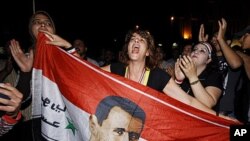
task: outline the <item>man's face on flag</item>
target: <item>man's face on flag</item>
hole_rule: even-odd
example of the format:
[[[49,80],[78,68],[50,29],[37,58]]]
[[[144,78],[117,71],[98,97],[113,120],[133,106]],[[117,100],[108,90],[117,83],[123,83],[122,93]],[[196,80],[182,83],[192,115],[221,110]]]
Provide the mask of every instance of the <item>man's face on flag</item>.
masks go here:
[[[106,141],[135,141],[139,140],[140,134],[142,130],[143,125],[141,120],[137,118],[132,117],[130,114],[119,107],[115,107],[111,109],[109,114],[107,118],[103,122],[101,127],[98,123],[94,123],[96,129],[94,129],[96,134],[94,136],[92,131],[92,141],[96,140],[95,141],[99,140]],[[95,122],[93,119],[92,122]]]

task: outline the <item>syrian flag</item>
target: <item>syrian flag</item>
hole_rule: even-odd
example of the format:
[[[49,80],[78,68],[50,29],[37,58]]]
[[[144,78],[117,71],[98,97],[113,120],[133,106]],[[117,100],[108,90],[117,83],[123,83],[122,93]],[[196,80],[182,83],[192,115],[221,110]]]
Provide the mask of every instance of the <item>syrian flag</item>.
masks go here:
[[[36,54],[33,71],[32,79],[33,109],[33,118],[41,118],[41,132],[43,137],[51,141],[87,141],[91,138],[90,123],[90,115],[95,114],[98,104],[107,97],[112,96],[121,97],[129,100],[138,105],[145,113],[145,122],[139,140],[157,141],[174,140],[213,140],[220,141],[229,140],[229,133],[230,125],[237,124],[232,121],[226,120],[214,115],[206,113],[178,101],[164,94],[120,76],[104,71],[97,67],[92,65],[87,62],[69,54],[58,47],[45,44],[45,41],[48,40],[44,34],[40,33],[38,39]],[[139,108],[135,107],[135,111]],[[111,103],[105,103],[108,105]]]

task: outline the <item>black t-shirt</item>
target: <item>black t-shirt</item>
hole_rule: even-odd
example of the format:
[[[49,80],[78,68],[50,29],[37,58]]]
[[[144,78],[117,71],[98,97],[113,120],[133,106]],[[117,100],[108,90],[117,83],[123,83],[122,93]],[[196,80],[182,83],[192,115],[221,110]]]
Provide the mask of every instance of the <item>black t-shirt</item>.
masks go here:
[[[164,88],[170,79],[171,77],[164,71],[157,67],[155,68],[150,70],[149,78],[148,79],[147,86],[151,87],[152,88],[161,92],[162,92]],[[121,76],[125,76],[126,70],[126,65],[121,63],[112,63],[110,66],[111,72],[115,74],[117,74]]]
[[[203,87],[212,86],[219,88],[219,89],[223,90],[223,79],[221,73],[213,71],[209,72],[206,70],[204,70],[198,77]],[[185,92],[194,97],[194,95],[191,89],[191,87],[188,80],[186,78],[183,83],[182,82],[181,87]]]
[[[228,72],[229,67],[227,62],[224,56],[217,56],[219,64],[219,70],[222,75],[223,75],[223,80],[225,78]]]

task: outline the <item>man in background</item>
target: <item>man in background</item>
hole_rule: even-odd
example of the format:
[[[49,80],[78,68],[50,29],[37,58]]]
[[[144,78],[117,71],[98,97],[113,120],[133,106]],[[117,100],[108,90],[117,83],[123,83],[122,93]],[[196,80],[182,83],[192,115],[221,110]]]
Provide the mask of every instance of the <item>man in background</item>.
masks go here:
[[[87,47],[84,42],[84,41],[80,39],[76,39],[75,41],[74,39],[73,45],[76,49],[77,53],[81,56],[81,58],[93,64],[94,64],[94,65],[99,67],[99,65],[97,61],[91,58],[87,57]]]

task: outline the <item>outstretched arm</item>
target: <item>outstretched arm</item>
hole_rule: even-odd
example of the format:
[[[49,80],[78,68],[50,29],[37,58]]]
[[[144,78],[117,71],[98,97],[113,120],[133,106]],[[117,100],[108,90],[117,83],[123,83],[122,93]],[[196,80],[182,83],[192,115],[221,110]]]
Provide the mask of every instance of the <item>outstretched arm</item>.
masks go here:
[[[48,44],[58,46],[63,48],[67,50],[68,49],[72,48],[72,47],[71,43],[70,43],[61,37],[55,34],[48,32],[49,31],[40,30],[41,33],[42,31],[45,35],[45,36],[50,40],[45,42]],[[75,56],[80,57],[80,55],[75,51],[73,52],[68,52]]]
[[[214,111],[210,108],[206,106],[199,101],[193,97],[187,94],[174,82],[173,78],[171,78],[163,90],[164,93],[173,98],[186,104],[203,111],[211,114],[216,115],[216,112]],[[236,121],[238,120],[234,119],[233,119],[229,117],[221,115],[218,115],[221,117],[225,119]]]
[[[26,100],[30,95],[30,82],[31,78],[32,70],[33,65],[34,57],[33,49],[32,48],[29,52],[29,54],[25,54],[22,50],[19,44],[19,42],[14,39],[10,41],[10,46],[11,53],[15,61],[18,65],[21,70],[20,73],[20,75],[18,83],[16,87],[21,93],[23,93],[24,100]]]
[[[248,77],[249,80],[250,78],[250,56],[249,56],[242,52],[238,51],[237,50],[237,54],[243,59],[245,71]]]
[[[226,42],[224,38],[226,32],[227,24],[226,20],[223,17],[220,22],[219,20],[218,22],[219,26],[218,37],[217,35],[217,40],[220,46],[221,50],[222,51],[225,58],[229,65],[232,69],[236,69],[240,67],[243,63],[243,62],[240,56],[230,47],[229,46]]]

